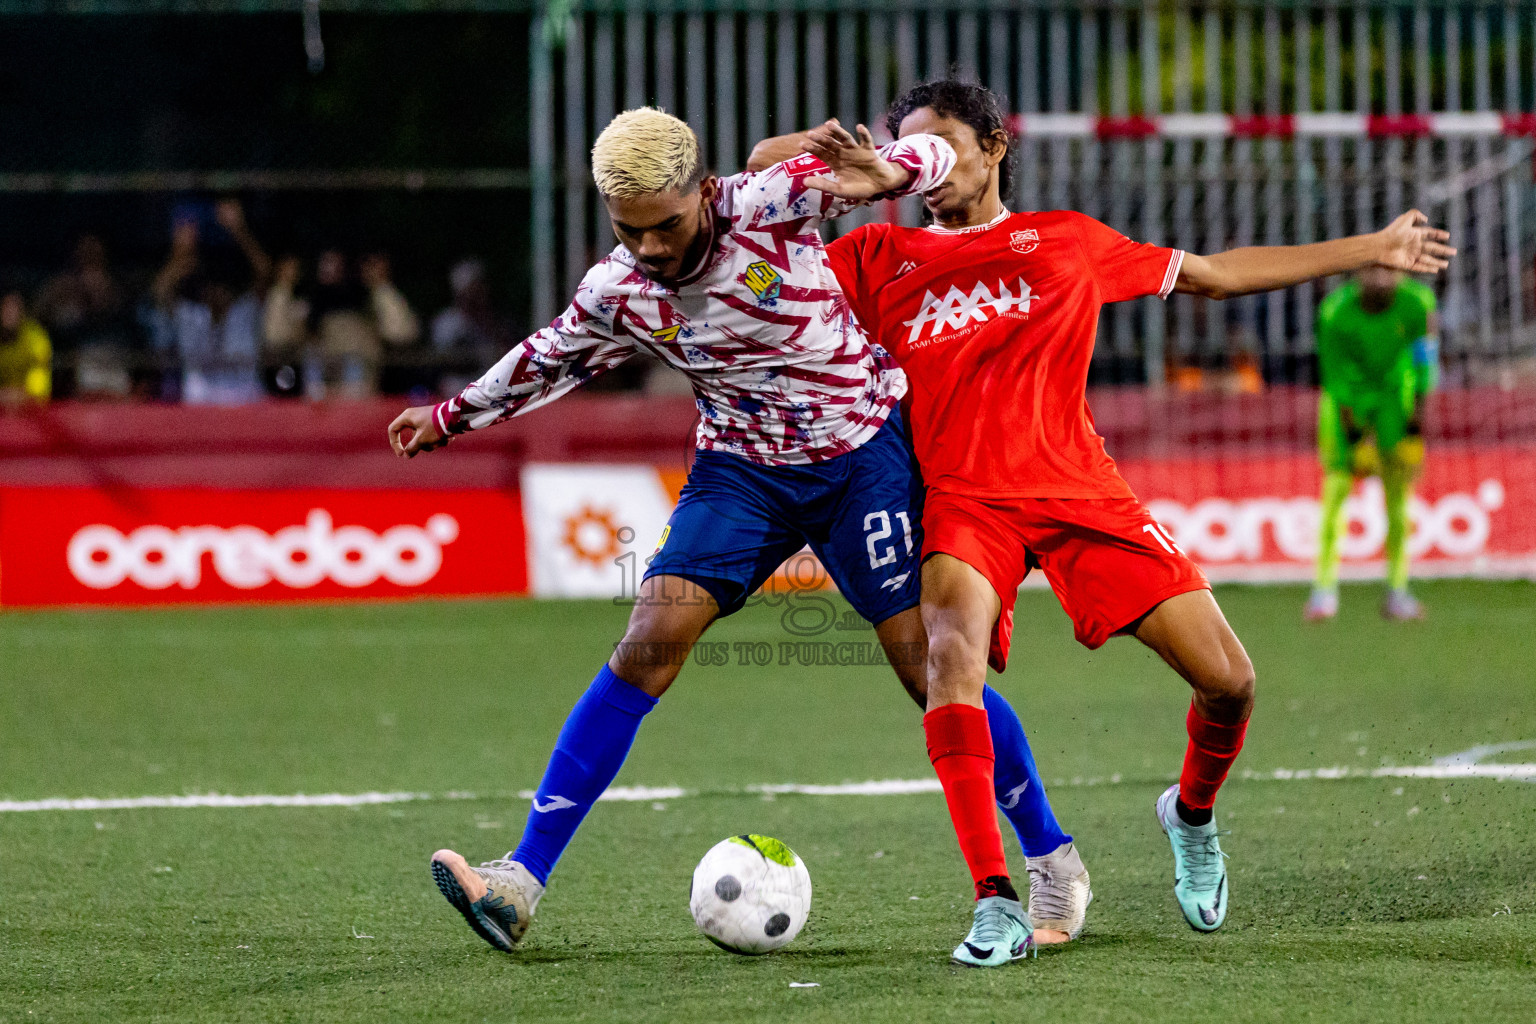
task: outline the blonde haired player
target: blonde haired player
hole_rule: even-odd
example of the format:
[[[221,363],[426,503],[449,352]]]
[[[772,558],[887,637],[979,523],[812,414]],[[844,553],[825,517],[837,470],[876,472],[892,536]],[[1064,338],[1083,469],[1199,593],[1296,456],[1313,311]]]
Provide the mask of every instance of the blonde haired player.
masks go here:
[[[621,245],[586,273],[569,308],[549,326],[520,343],[480,379],[443,404],[406,409],[388,428],[393,449],[404,458],[440,447],[453,437],[548,403],[642,350],[689,376],[700,411],[696,457],[686,485],[649,566],[623,639],[573,709],[557,741],[516,851],[476,868],[451,849],[436,852],[430,864],[438,888],[480,936],[499,950],[510,951],[529,926],[552,869],[592,805],[618,773],[643,719],[676,677],[690,649],[715,619],[736,612],[785,559],[810,544],[845,597],[874,628],[901,680],[920,704],[925,692],[925,640],[917,607],[922,489],[901,431],[897,404],[907,390],[905,376],[854,320],[816,232],[821,222],[873,197],[929,191],[945,179],[955,160],[950,146],[933,136],[915,135],[877,150],[865,129],[833,181],[815,174],[816,160],[794,160],[723,179],[706,175],[697,139],[687,125],[663,111],[646,108],[621,113],[599,136],[592,152],[594,177]],[[1016,715],[999,711],[999,761],[1028,783],[1029,805],[1041,789]]]
[[[639,108],[619,114],[599,136],[592,150],[593,177],[599,192],[608,199],[626,199],[667,192],[690,194],[703,181],[704,167],[696,135],[686,124],[674,116],[654,108]]]

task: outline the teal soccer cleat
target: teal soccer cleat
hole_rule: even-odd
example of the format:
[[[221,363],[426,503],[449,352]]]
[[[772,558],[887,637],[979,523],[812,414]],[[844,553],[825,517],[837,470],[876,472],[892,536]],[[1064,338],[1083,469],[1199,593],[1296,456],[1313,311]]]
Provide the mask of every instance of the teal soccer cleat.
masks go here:
[[[1024,957],[1033,943],[1033,928],[1029,915],[1019,901],[993,895],[976,902],[972,929],[952,954],[953,962],[972,967],[996,967]]]
[[[1176,806],[1179,789],[1176,783],[1161,795],[1156,804],[1157,817],[1163,830],[1170,840],[1175,862],[1175,896],[1190,926],[1200,932],[1212,932],[1220,928],[1226,917],[1228,902],[1226,855],[1221,851],[1215,819],[1203,826],[1188,825],[1179,817]]]

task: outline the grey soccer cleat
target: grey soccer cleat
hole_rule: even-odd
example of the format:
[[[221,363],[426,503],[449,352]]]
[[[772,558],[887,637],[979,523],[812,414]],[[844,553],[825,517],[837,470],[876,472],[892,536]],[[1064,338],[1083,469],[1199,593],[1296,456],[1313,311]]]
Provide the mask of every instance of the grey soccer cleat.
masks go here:
[[[1410,621],[1423,619],[1425,615],[1423,605],[1406,589],[1391,589],[1382,603],[1381,613],[1384,618],[1394,621]]]
[[[1327,588],[1314,586],[1304,609],[1304,619],[1308,622],[1319,622],[1331,620],[1337,616],[1339,608],[1339,594],[1337,588]]]
[[[504,859],[484,863],[474,868],[458,853],[445,849],[436,852],[431,859],[432,874],[437,887],[477,934],[496,949],[510,953],[515,945],[526,933],[545,888],[521,863]]]
[[[1036,944],[1052,944],[1076,939],[1084,928],[1087,910],[1093,898],[1089,875],[1073,843],[1068,842],[1047,855],[1026,858],[1026,866],[1029,877],[1029,915],[1034,926]]]

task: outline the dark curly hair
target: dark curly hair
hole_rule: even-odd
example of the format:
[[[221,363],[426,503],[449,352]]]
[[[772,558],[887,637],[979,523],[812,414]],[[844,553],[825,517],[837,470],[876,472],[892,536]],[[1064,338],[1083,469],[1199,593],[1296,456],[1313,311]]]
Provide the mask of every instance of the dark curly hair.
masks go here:
[[[920,83],[910,89],[893,103],[886,116],[886,127],[893,138],[898,136],[901,122],[915,110],[928,107],[940,116],[954,119],[970,125],[980,142],[999,130],[1008,131],[999,98],[982,84],[952,78]],[[1000,192],[1005,201],[1011,193],[1015,159],[1011,138],[1003,159],[999,166]]]

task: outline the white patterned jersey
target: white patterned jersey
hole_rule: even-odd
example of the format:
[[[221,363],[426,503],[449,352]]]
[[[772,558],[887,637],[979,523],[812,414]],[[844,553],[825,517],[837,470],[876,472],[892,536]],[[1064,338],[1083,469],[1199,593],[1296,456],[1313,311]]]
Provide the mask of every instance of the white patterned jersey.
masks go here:
[[[436,425],[447,434],[480,428],[552,401],[638,352],[648,352],[688,375],[701,413],[697,447],[730,452],[762,465],[814,463],[855,449],[874,435],[907,390],[905,377],[886,351],[871,342],[856,320],[830,266],[817,230],[821,223],[858,205],[805,186],[805,178],[826,170],[815,158],[801,157],[761,171],[721,178],[710,244],[698,266],[673,287],[646,278],[622,244],[587,272],[569,308],[549,326],[518,344],[484,376],[434,410]],[[956,159],[952,148],[937,136],[913,135],[881,148],[882,156],[912,172],[902,195],[929,190],[946,179]]]

